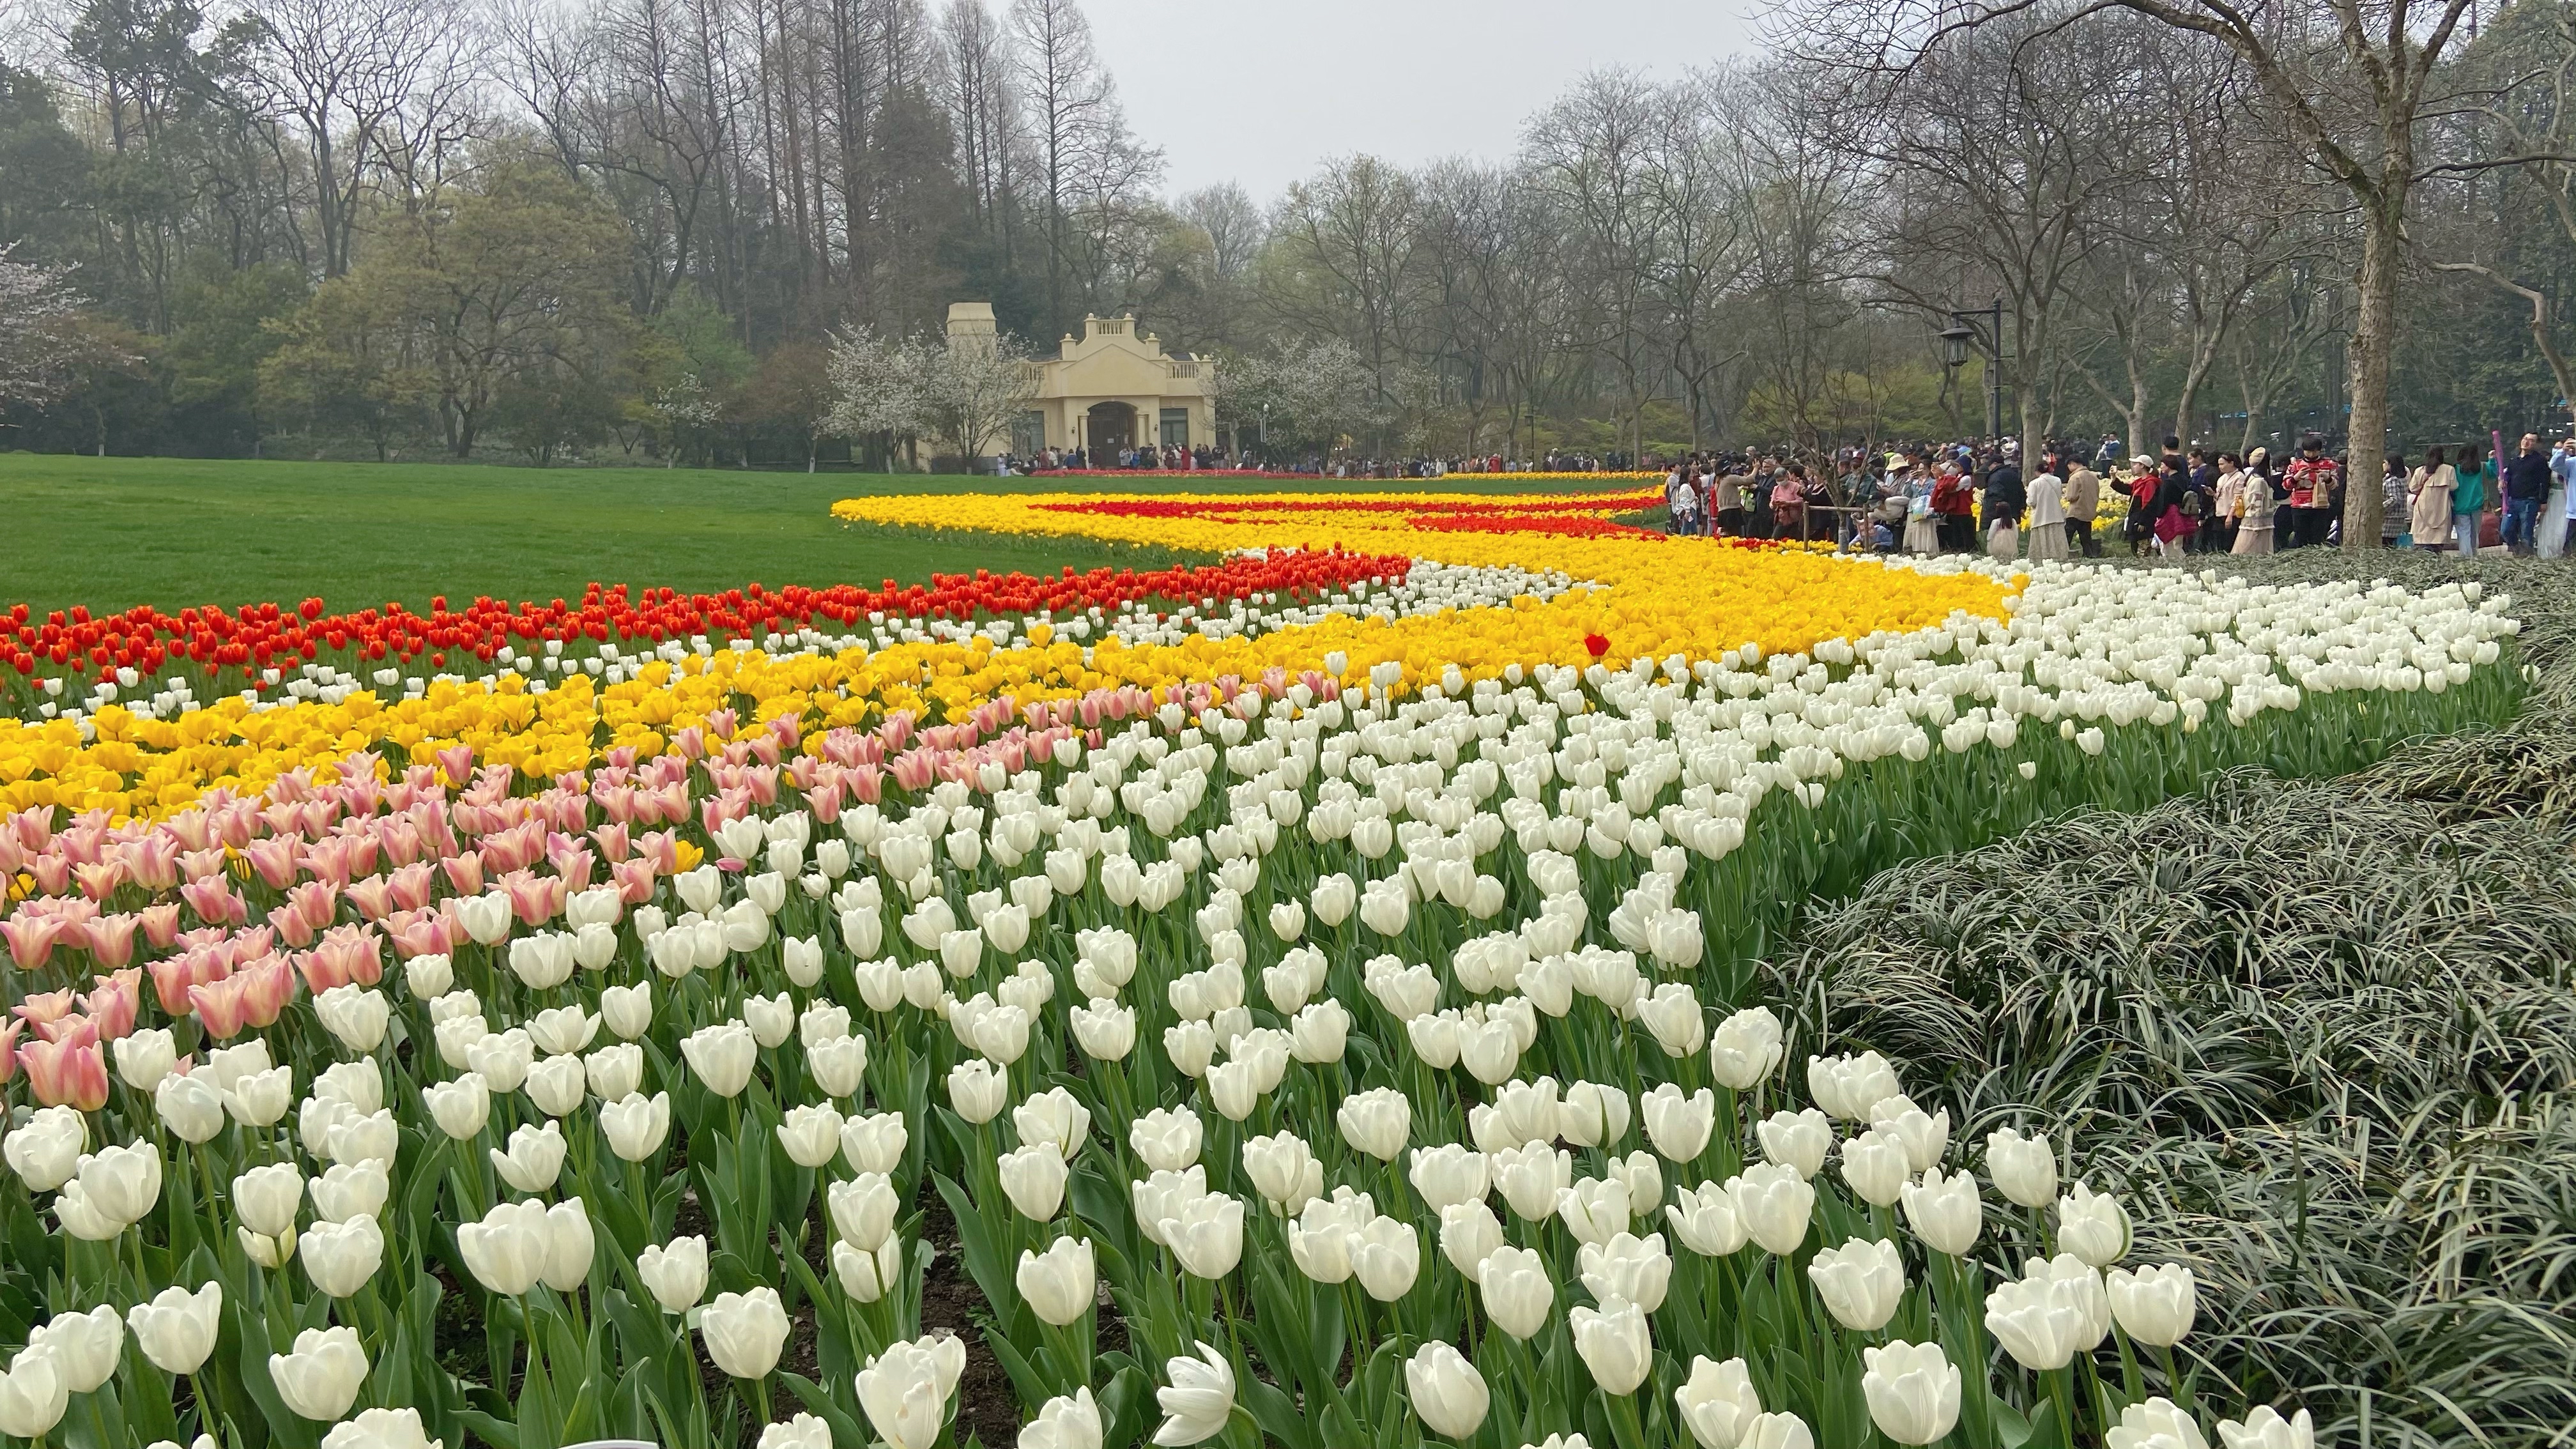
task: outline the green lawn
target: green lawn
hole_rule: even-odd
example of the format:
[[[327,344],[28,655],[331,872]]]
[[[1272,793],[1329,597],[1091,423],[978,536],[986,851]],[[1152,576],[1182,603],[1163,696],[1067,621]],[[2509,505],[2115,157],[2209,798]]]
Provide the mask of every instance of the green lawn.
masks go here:
[[[193,603],[291,602],[316,593],[337,610],[398,600],[418,610],[440,593],[457,603],[483,593],[512,600],[575,596],[588,580],[704,591],[744,586],[924,580],[934,570],[1052,571],[1065,565],[1159,567],[1180,554],[1077,540],[919,534],[838,524],[828,514],[835,499],[870,493],[1052,491],[1065,485],[950,476],[643,469],[536,469],[475,465],[170,460],[0,453],[0,608],[22,600],[39,612],[85,603],[97,612],[148,603],[171,610]],[[1217,482],[1144,474],[1116,485],[1126,491],[1261,492],[1295,485]],[[1460,491],[1515,492],[1513,485],[1457,481]],[[1423,483],[1350,484],[1339,488],[1422,488]]]

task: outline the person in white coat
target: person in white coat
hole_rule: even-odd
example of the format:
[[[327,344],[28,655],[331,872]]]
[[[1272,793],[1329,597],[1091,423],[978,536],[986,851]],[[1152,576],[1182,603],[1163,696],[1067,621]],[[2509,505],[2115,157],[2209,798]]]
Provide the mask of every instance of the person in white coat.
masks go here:
[[[2571,479],[2576,479],[2576,437],[2558,441],[2550,460],[2551,484],[2537,523],[2537,555],[2542,558],[2558,558],[2564,553],[2571,533],[2576,533],[2576,491],[2570,491]]]
[[[2064,498],[2065,481],[2056,470],[2064,465],[2052,461],[2052,466],[2046,467],[2032,479],[2029,489],[2029,524],[2027,556],[2029,562],[2066,559],[2069,555]]]

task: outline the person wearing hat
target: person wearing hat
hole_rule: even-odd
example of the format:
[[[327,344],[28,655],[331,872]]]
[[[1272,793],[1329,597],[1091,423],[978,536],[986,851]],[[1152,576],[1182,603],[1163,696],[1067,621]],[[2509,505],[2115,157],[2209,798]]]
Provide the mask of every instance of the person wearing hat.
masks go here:
[[[2322,437],[2310,432],[2301,440],[2300,455],[2289,464],[2284,474],[2291,520],[2287,537],[2280,541],[2285,548],[2327,542],[2340,498],[2340,479],[2334,461],[2325,455]]]
[[[2124,522],[2124,533],[2134,553],[2143,555],[2152,543],[2155,514],[2152,510],[2159,475],[2152,455],[2136,454],[2129,459],[2126,476],[2119,479],[2131,503]]]

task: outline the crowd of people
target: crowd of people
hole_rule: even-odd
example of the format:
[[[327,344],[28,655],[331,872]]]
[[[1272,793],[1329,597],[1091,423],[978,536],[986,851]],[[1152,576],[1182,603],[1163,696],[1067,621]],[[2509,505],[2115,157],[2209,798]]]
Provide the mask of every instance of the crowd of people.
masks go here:
[[[1664,485],[1670,531],[1681,534],[1830,543],[1849,550],[1930,554],[1984,551],[1999,559],[2101,556],[2112,546],[2170,557],[2341,545],[2349,466],[2312,433],[2288,454],[2184,446],[2169,436],[2159,453],[2123,456],[2114,438],[2093,449],[2051,441],[2035,468],[2026,468],[2016,441],[1933,445],[1805,458],[1778,454],[1695,454],[1668,465]],[[2475,554],[2484,547],[2560,557],[2576,522],[2576,435],[2548,444],[2534,432],[2509,453],[2490,446],[2434,447],[2416,467],[2392,452],[2382,476],[2381,545]]]
[[[1597,454],[1551,449],[1535,460],[1512,459],[1498,453],[1472,457],[1418,455],[1394,460],[1311,453],[1283,460],[1258,457],[1249,449],[1231,453],[1210,445],[1187,447],[1165,445],[1112,449],[1042,449],[1032,455],[1005,454],[995,461],[1000,476],[1028,476],[1061,471],[1235,471],[1293,474],[1342,479],[1430,479],[1458,474],[1551,473],[1617,473],[1635,470],[1632,457],[1616,452]]]

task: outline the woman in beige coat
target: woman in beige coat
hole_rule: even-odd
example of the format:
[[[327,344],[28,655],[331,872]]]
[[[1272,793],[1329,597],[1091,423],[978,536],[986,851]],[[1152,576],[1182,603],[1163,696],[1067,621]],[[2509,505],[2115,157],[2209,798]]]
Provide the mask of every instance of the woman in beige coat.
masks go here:
[[[2436,548],[2449,537],[2452,526],[2452,500],[2458,481],[2455,469],[2445,461],[2445,448],[2436,447],[2429,449],[2425,464],[2415,469],[2409,480],[2410,509],[2409,531],[2417,548]]]
[[[2236,508],[2237,526],[2231,553],[2238,555],[2265,555],[2274,552],[2274,525],[2277,496],[2271,483],[2260,467],[2265,452],[2258,448],[2251,454],[2240,478]]]

